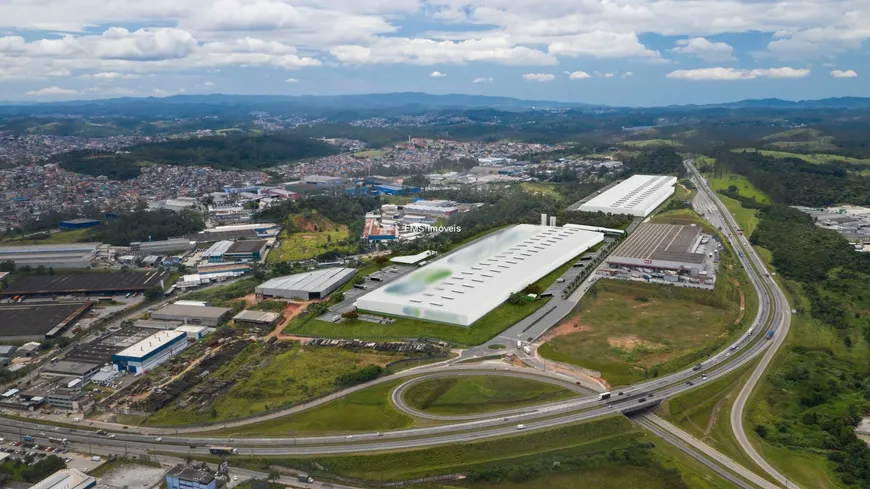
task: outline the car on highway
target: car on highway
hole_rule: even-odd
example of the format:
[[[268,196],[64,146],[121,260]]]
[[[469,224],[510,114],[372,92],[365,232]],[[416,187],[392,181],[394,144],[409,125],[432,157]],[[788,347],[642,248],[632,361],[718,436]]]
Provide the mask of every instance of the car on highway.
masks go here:
[[[644,398],[640,398],[638,402],[641,403],[645,402],[646,400],[645,396]]]
[[[518,424],[517,427],[518,430],[522,430],[526,428],[527,427],[523,424]]]
[[[154,440],[157,442],[162,442],[162,437],[158,437]]]
[[[346,438],[348,439],[352,439],[353,437],[353,435],[347,435]]]
[[[113,433],[112,433],[108,435],[107,434],[108,438],[115,438],[116,435]]]

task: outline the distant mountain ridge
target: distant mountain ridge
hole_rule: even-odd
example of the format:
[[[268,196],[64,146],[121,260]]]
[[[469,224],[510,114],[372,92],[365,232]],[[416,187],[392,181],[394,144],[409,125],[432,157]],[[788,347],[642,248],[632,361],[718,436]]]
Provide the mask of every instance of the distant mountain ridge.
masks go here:
[[[464,94],[450,94],[440,95],[417,92],[395,92],[397,93],[341,95],[235,95],[229,94],[175,95],[167,97],[126,97],[105,99],[56,102],[26,102],[18,103],[6,102],[0,103],[0,112],[8,112],[14,107],[23,107],[47,109],[58,108],[91,107],[117,108],[123,106],[133,107],[146,105],[166,107],[192,105],[227,107],[251,106],[252,108],[266,110],[271,106],[278,105],[282,108],[304,108],[337,110],[346,109],[413,109],[484,108],[522,110],[537,109],[600,109],[623,110],[636,107],[616,107],[598,104],[539,100],[527,100],[510,97]],[[810,109],[814,108],[847,109],[870,109],[870,97],[838,97],[812,100],[791,101],[775,98],[741,100],[727,103],[674,105],[657,107],[643,107],[643,109],[709,109],[713,108],[734,109],[762,108],[777,109]]]

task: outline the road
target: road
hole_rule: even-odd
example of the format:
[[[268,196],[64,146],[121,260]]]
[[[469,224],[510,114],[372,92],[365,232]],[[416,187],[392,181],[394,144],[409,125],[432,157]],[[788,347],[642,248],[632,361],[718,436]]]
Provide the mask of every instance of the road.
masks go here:
[[[754,462],[777,481],[781,481],[787,487],[799,487],[775,469],[759,454],[748,438],[744,424],[744,415],[747,402],[753,390],[757,385],[778,350],[785,340],[791,324],[791,311],[786,297],[774,279],[765,271],[765,288],[768,292],[767,300],[773,299],[775,313],[772,319],[772,326],[777,332],[771,341],[772,345],[766,352],[739,393],[732,408],[730,418],[733,433],[741,447]],[[716,196],[705,180],[691,163],[687,162],[687,166],[699,191],[698,195],[704,194],[717,207],[719,215],[723,217],[731,229],[739,229],[735,219]],[[742,233],[738,233],[735,238],[758,271],[766,270],[765,265],[747,239]]]
[[[605,402],[592,397],[535,406],[531,411],[517,414],[505,421],[496,413],[490,413],[491,418],[457,422],[431,428],[415,428],[378,433],[330,436],[255,438],[241,438],[190,436],[197,432],[217,429],[216,426],[180,429],[151,429],[121,430],[119,425],[104,425],[118,432],[115,438],[97,437],[89,430],[66,427],[58,428],[56,432],[78,443],[98,444],[117,453],[122,449],[151,450],[165,452],[207,454],[207,444],[234,445],[245,455],[292,455],[349,453],[385,450],[400,450],[447,444],[461,443],[517,433],[516,425],[520,420],[529,431],[560,426],[619,413],[626,413],[654,406],[662,399],[680,394],[703,384],[702,374],[713,380],[745,365],[764,353],[767,359],[780,344],[788,327],[788,315],[781,295],[773,294],[773,301],[768,292],[779,290],[774,281],[762,279],[751,265],[762,263],[746,241],[735,233],[725,231],[734,249],[744,251],[738,258],[759,293],[759,310],[748,333],[704,362],[700,370],[689,369],[625,388]],[[226,423],[227,427],[242,426],[298,412],[325,403],[374,384],[406,376],[444,372],[447,364],[437,364],[414,369],[346,390],[302,406],[252,419]],[[699,186],[697,205],[710,207],[709,217],[716,226],[719,221],[725,230],[734,223],[726,213],[718,213],[721,205],[709,189]],[[14,438],[26,430],[31,434],[54,428],[36,422],[0,418],[0,430]],[[475,366],[448,367],[452,370],[496,370],[486,365]],[[552,318],[563,311],[548,308],[556,303],[545,306],[541,317]],[[768,330],[774,330],[777,341],[767,341],[762,338]],[[740,446],[755,452],[743,435]],[[752,373],[760,378],[763,372],[762,364]],[[584,283],[571,298],[582,295]],[[789,484],[780,474],[770,474]],[[520,327],[519,323],[507,330],[514,331]],[[159,433],[162,441],[155,441]],[[758,466],[765,467],[762,459]]]

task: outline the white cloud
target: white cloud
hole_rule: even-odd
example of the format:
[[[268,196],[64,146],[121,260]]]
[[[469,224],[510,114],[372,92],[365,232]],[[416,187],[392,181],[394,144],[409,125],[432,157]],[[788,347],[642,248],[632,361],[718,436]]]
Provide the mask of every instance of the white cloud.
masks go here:
[[[693,80],[743,80],[761,78],[802,78],[807,76],[811,73],[809,69],[798,69],[787,67],[763,69],[741,69],[717,67],[713,68],[708,68],[688,70],[678,70],[671,72],[666,75],[668,78]]]
[[[203,83],[204,88],[205,87],[210,87],[215,86],[215,83],[210,81],[207,81]]]
[[[521,76],[527,80],[542,82],[546,82],[551,81],[555,79],[555,75],[547,73],[528,73]]]
[[[858,76],[855,70],[833,70],[830,75],[835,78],[854,78]]]
[[[338,46],[330,49],[330,53],[343,63],[353,65],[400,63],[424,65],[443,64],[463,64],[476,61],[493,62],[508,65],[552,65],[558,62],[555,57],[541,51],[521,46],[514,46],[505,38],[494,38],[472,39],[458,42],[450,41],[436,41],[432,39],[389,37],[376,39],[370,46],[356,45]]]
[[[587,56],[601,58],[648,57],[655,58],[661,57],[659,52],[646,48],[638,39],[636,34],[631,32],[620,33],[597,30],[589,32],[567,36],[555,37],[548,47],[548,52],[553,55],[564,56]]]
[[[41,89],[28,91],[26,95],[35,96],[54,96],[73,95],[78,94],[78,91],[70,89],[66,89],[55,86],[43,88]]]
[[[430,77],[437,77],[435,78],[441,77],[445,77],[447,73],[443,73],[438,71],[434,71],[430,73]]]
[[[621,78],[624,79],[631,77],[634,75],[633,72],[629,72],[631,71],[622,73]]]
[[[289,78],[285,80],[285,83],[297,83],[299,80],[295,78]]]
[[[493,82],[493,78],[491,77],[478,77],[473,80],[472,83],[478,84],[483,83],[489,83]]]
[[[677,41],[677,47],[669,50],[676,53],[690,55],[707,61],[718,62],[735,61],[736,59],[733,55],[733,47],[724,42],[712,42],[702,37],[694,37],[687,39]]]
[[[564,73],[569,76],[569,79],[574,80],[582,79],[591,78],[591,75],[583,71],[576,71],[572,72],[566,71]]]
[[[99,73],[89,74],[83,75],[83,78],[90,78],[100,80],[108,81],[112,80],[131,79],[135,79],[140,77],[140,75],[132,73],[108,72],[97,72]]]

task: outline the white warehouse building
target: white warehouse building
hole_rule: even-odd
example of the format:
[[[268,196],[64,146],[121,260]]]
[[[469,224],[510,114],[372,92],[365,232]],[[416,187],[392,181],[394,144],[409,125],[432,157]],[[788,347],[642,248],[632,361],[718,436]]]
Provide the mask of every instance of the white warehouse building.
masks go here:
[[[422,319],[464,326],[470,325],[506,300],[509,296],[542,278],[566,262],[603,241],[603,233],[573,228],[521,224],[491,234],[469,245],[358,299],[355,304],[359,310]]]
[[[156,367],[188,347],[188,335],[185,331],[171,330],[162,330],[113,355],[112,361],[120,371],[125,369],[131,373],[142,373]]]
[[[635,175],[606,190],[580,206],[579,210],[587,212],[600,212],[614,214],[625,214],[637,217],[646,217],[671,196],[675,191],[676,177],[659,175]]]

